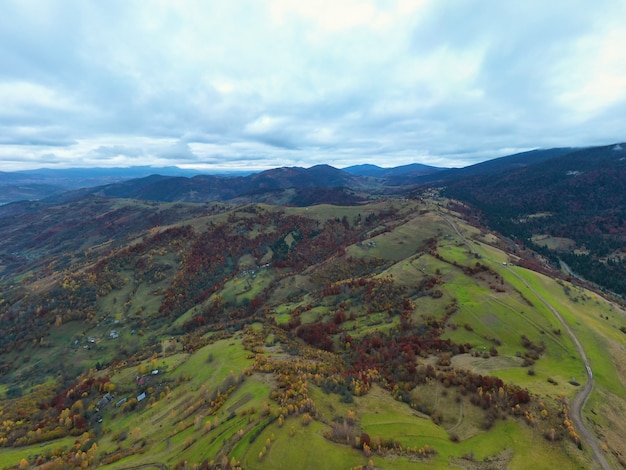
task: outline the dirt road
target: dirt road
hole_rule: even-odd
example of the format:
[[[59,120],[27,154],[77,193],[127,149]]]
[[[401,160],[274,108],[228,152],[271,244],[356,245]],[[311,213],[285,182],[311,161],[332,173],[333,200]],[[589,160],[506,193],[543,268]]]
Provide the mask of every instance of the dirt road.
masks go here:
[[[570,416],[584,444],[588,445],[593,451],[593,458],[596,468],[600,468],[604,470],[612,470],[595,436],[587,426],[584,421],[582,413],[585,404],[593,388],[594,383],[593,372],[590,363],[582,345],[574,333],[564,320],[560,313],[520,276],[512,268],[508,267],[506,269],[520,280],[555,316],[559,321],[573,342],[584,364],[587,377],[587,382],[578,392],[570,402]],[[473,254],[476,250],[472,245],[460,231],[453,220],[441,213],[443,218],[454,230]]]
[[[593,388],[594,381],[592,368],[583,347],[578,339],[564,320],[560,313],[521,277],[513,269],[506,268],[515,276],[554,314],[570,337],[582,359],[585,369],[588,381],[578,392],[570,402],[570,416],[584,443],[588,445],[592,450],[596,466],[605,470],[611,470],[611,467],[606,459],[602,450],[595,436],[586,425],[583,419],[582,411],[587,400]]]

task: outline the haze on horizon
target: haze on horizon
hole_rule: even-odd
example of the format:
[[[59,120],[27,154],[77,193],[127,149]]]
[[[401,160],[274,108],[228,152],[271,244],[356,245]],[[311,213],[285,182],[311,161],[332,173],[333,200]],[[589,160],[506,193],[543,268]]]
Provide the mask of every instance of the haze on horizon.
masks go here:
[[[153,166],[210,169],[257,170],[282,166],[309,166],[325,163],[338,167],[367,163],[388,167],[417,162],[440,167],[458,167],[533,148],[598,145],[623,142],[626,111],[626,3],[621,0],[504,2],[415,0],[379,1],[357,0],[321,0],[313,2],[235,0],[231,2],[179,1],[5,0],[0,7],[0,171],[39,168]]]

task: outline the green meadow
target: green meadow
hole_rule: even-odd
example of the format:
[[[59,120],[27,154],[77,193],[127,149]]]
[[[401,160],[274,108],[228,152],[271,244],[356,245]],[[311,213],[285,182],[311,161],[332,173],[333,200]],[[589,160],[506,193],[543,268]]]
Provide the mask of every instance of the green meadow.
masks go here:
[[[560,400],[570,400],[587,381],[584,364],[573,342],[550,307],[557,310],[582,344],[592,366],[596,386],[584,410],[584,417],[609,450],[621,451],[620,437],[626,430],[611,410],[626,410],[626,342],[624,309],[593,292],[513,265],[517,255],[506,251],[497,235],[471,225],[445,206],[447,201],[385,200],[349,207],[322,205],[308,207],[220,206],[221,214],[196,216],[188,223],[200,232],[213,224],[250,222],[249,239],[277,231],[254,218],[255,209],[311,218],[320,223],[346,219],[351,241],[319,264],[311,263],[301,270],[272,265],[269,244],[229,260],[233,269],[214,294],[172,318],[156,316],[171,278],[138,279],[130,268],[119,271],[125,282],[117,289],[97,299],[97,316],[90,322],[70,321],[51,328],[43,343],[25,353],[11,352],[7,359],[21,362],[21,375],[35,376],[22,392],[31,392],[39,386],[60,389],[64,373],[53,367],[60,362],[95,379],[110,379],[113,402],[99,410],[95,409],[106,388],[82,396],[91,428],[87,436],[74,436],[16,448],[0,447],[0,468],[11,468],[44,453],[70,453],[77,440],[98,442],[92,467],[129,470],[154,466],[193,468],[202,464],[249,469],[422,468],[518,469],[589,468],[593,465],[587,446],[579,450],[564,428]],[[442,375],[456,371],[498,377],[508,385],[528,389],[530,403],[522,412],[507,404],[488,419],[489,410],[474,382],[471,390],[452,384]],[[415,374],[431,366],[436,374],[417,383],[376,362],[387,352],[385,343],[358,348],[376,336],[395,340],[427,333],[432,343],[417,353],[398,348],[386,359]],[[227,311],[215,324],[187,332],[183,326],[219,298]],[[185,256],[178,244],[175,249],[150,252],[157,265],[173,276]],[[393,286],[394,302],[376,303],[364,292],[383,281]],[[265,302],[252,319],[237,317],[253,299]],[[332,353],[316,349],[314,340],[330,330]],[[292,251],[300,249],[290,227],[281,237]],[[0,387],[0,395],[7,396],[16,371]],[[455,353],[448,352],[439,340],[451,340]],[[322,290],[335,281],[339,294]],[[465,343],[472,346],[466,353],[456,354]],[[551,426],[557,428],[552,439],[545,436]],[[398,355],[410,357],[410,364],[400,362]],[[371,444],[364,448],[360,438],[367,436]],[[380,222],[365,225],[366,217]],[[364,369],[349,372],[355,363]]]

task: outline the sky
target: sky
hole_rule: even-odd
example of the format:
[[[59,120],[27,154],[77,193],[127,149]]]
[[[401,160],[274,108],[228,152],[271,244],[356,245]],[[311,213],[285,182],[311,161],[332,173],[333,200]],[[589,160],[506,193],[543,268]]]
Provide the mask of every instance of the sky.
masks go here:
[[[366,163],[387,167],[416,163],[455,168],[530,149],[611,144],[626,141],[626,0],[384,0],[174,0],[0,0],[0,171],[41,168],[155,166],[175,166],[207,170],[257,170],[285,166],[309,166],[326,163],[339,168]]]

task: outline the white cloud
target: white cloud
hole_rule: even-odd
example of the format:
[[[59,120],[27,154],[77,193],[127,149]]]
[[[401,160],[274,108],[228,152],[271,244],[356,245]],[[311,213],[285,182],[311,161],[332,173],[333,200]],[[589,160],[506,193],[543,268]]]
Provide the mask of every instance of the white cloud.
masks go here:
[[[251,122],[252,123],[247,124],[245,129],[249,134],[256,135],[261,135],[278,130],[280,126],[284,123],[284,119],[265,115],[263,115]]]
[[[622,141],[626,88],[626,34],[621,23],[626,7],[620,0],[568,0],[512,2],[409,0],[323,0],[312,2],[234,0],[230,2],[182,1],[133,1],[5,0],[0,23],[0,155],[4,170],[37,165],[37,159],[61,166],[128,164],[170,164],[254,168],[297,164],[305,166],[326,162],[344,166],[363,162],[403,164],[415,161],[453,167],[527,148]]]
[[[603,35],[583,39],[580,43],[578,57],[580,61],[571,65],[571,78],[564,91],[558,97],[559,101],[570,111],[576,112],[576,119],[583,120],[613,106],[617,103],[626,101],[626,50],[623,46],[626,42],[626,32],[623,28],[609,29]]]
[[[65,97],[61,96],[54,90],[40,84],[21,81],[16,82],[8,82],[0,83],[0,100],[3,104],[2,111],[27,107],[59,109],[67,108],[71,104]]]
[[[342,2],[330,0],[319,0],[315,2],[294,2],[287,0],[273,0],[270,4],[272,19],[280,25],[291,20],[290,16],[295,15],[310,21],[318,28],[325,32],[336,32],[345,31],[358,26],[377,27],[390,25],[389,15],[379,11],[372,1],[347,0]]]

